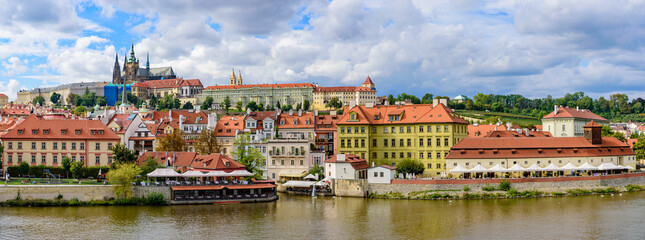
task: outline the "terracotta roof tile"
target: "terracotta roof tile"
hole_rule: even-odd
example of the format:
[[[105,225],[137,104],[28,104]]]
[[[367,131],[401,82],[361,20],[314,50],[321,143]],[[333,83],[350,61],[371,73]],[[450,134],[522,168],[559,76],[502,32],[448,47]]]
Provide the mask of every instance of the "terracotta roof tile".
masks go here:
[[[356,170],[365,169],[369,167],[365,159],[364,159],[359,156],[351,154],[345,154],[345,161],[343,162],[349,163]],[[325,160],[325,163],[344,163],[342,162],[337,161],[337,155],[333,155]]]
[[[71,120],[67,119],[63,120],[48,120],[40,119],[33,114],[21,122],[17,124],[4,135],[3,134],[3,139],[80,139],[103,140],[120,140],[119,137],[99,120]],[[80,130],[79,134],[75,134],[77,130]]]
[[[239,116],[222,116],[217,122],[215,130],[216,130],[216,135],[219,136],[235,136],[237,130],[240,132],[244,130],[244,122],[243,117]]]
[[[311,88],[315,87],[312,84],[308,83],[291,83],[287,84],[260,84],[238,85],[232,85],[210,86],[205,89],[207,90],[219,90],[232,89],[253,88],[255,87],[260,88]]]
[[[344,86],[339,86],[341,87],[318,87],[314,88],[313,92],[358,92],[356,91],[363,92],[376,92],[375,90],[365,87]]]
[[[608,120],[598,115],[597,115],[589,110],[581,109],[575,109],[567,107],[559,107],[556,115],[555,113],[554,115],[555,111],[550,113],[543,117],[543,119],[556,118],[580,118],[599,121],[608,122]]]
[[[369,76],[367,76],[367,77],[363,84],[372,84],[373,85],[374,84]]]
[[[418,123],[451,123],[468,124],[468,122],[456,115],[453,111],[442,104],[439,104],[434,107],[428,104],[417,104],[415,105],[379,106],[372,107],[360,106],[356,106],[350,109],[347,107],[344,111],[343,117],[336,124],[395,124]],[[403,114],[399,121],[395,120],[390,121],[388,116],[393,115],[398,115]],[[357,113],[357,119],[350,119],[350,113],[354,112]]]
[[[294,113],[290,117],[289,113],[283,113],[279,115],[277,124],[279,129],[296,129],[309,128],[314,129],[314,113],[302,113],[302,116],[298,116],[298,113]]]

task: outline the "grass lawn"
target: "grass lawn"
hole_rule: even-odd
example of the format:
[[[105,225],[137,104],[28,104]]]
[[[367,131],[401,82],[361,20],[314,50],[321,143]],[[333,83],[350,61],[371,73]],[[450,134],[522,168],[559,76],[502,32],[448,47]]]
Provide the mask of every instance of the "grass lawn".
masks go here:
[[[507,122],[511,122],[515,124],[526,126],[527,125],[541,125],[541,120],[536,117],[519,114],[508,113],[496,112],[490,112],[471,110],[455,110],[456,114],[468,117],[475,118],[484,120],[484,119],[492,117],[501,118],[501,120]]]
[[[30,179],[24,178],[9,178],[12,180],[7,183],[9,185],[65,185],[78,185],[78,180],[72,179],[61,179],[61,183],[41,183],[41,181],[47,181],[47,179],[45,178],[34,178]],[[81,180],[81,185],[103,185],[103,183],[102,182],[98,182],[95,180]],[[33,181],[36,181],[36,184],[33,183]],[[31,182],[28,181],[31,180]]]

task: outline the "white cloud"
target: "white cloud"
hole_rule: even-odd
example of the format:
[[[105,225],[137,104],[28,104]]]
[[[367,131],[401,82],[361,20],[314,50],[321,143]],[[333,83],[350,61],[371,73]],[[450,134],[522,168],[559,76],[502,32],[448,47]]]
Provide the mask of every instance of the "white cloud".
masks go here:
[[[27,59],[23,60],[19,60],[21,59],[17,57],[10,57],[6,62],[2,63],[2,66],[6,69],[3,73],[3,75],[13,76],[14,75],[20,74],[25,72],[28,68],[26,65],[28,64],[28,60]]]
[[[23,87],[18,81],[14,79],[11,79],[7,82],[0,82],[0,93],[4,93],[5,94],[9,97],[9,101],[11,101],[15,100],[17,96],[17,92],[22,89],[24,89],[24,85]]]

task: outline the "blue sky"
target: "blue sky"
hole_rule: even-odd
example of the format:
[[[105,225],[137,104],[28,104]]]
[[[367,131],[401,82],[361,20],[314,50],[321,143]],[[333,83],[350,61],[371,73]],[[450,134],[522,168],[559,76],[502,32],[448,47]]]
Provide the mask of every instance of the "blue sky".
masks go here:
[[[137,57],[144,60],[146,52],[150,54],[152,67],[171,66],[180,77],[201,79],[205,85],[227,84],[231,69],[241,70],[246,83],[316,82],[324,86],[360,85],[368,74],[376,84],[380,96],[404,92],[421,96],[426,93],[453,97],[459,94],[471,96],[479,92],[501,94],[519,93],[529,97],[561,96],[567,92],[583,91],[594,97],[619,92],[628,94],[630,98],[645,97],[645,40],[645,3],[641,1],[556,1],[425,1],[419,0],[387,1],[355,0],[267,1],[261,0],[239,1],[207,1],[79,0],[12,2],[0,0],[0,73],[0,91],[14,98],[18,90],[73,82],[110,81],[115,53],[119,54],[120,63],[134,41]]]

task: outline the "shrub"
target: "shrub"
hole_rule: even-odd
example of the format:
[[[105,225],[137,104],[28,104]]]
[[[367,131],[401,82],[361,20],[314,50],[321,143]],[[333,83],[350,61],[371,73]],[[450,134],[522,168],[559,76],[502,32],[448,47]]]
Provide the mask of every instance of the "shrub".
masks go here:
[[[552,192],[551,194],[554,196],[562,196],[565,194],[561,192]]]
[[[164,198],[163,194],[157,192],[153,192],[147,196],[146,203],[148,205],[166,205],[167,203],[164,199]]]
[[[630,184],[625,187],[627,191],[638,191],[642,190],[642,187],[639,185],[634,185]]]
[[[58,194],[56,198],[55,199],[59,201],[63,199],[63,195],[62,194]]]
[[[489,185],[482,187],[482,190],[485,191],[493,191],[496,189],[492,186],[487,186]]]
[[[509,189],[507,192],[507,197],[512,198],[516,197],[520,194],[519,193],[516,189]]]
[[[470,191],[470,187],[467,185],[465,185],[463,189],[463,191],[467,192]]]
[[[509,181],[505,180],[502,180],[499,184],[499,189],[505,191],[507,191],[511,189],[511,185]]]

